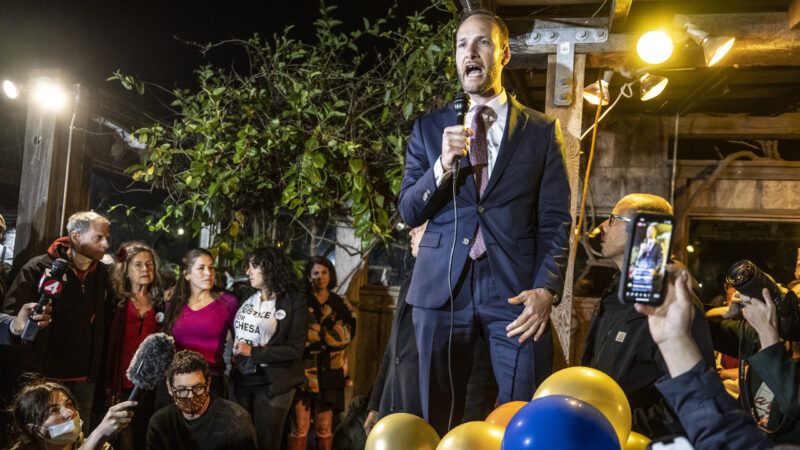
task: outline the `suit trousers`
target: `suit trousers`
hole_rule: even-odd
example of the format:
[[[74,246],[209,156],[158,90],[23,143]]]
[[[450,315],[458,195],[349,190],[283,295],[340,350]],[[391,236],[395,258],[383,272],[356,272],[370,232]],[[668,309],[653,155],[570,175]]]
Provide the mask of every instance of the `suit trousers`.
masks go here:
[[[449,300],[441,309],[414,308],[413,317],[419,354],[420,374],[420,391],[424,417],[441,436],[462,422],[467,386],[473,366],[473,346],[481,334],[488,342],[492,368],[498,387],[497,405],[517,400],[530,401],[538,383],[552,372],[552,340],[549,327],[535,344],[532,338],[520,344],[517,337],[507,338],[506,326],[518,317],[525,306],[508,304],[508,299],[499,297],[488,257],[484,256],[476,261],[468,259],[454,290],[453,312]],[[451,386],[455,395],[453,419],[450,425]],[[448,347],[452,348],[452,357],[448,359]]]

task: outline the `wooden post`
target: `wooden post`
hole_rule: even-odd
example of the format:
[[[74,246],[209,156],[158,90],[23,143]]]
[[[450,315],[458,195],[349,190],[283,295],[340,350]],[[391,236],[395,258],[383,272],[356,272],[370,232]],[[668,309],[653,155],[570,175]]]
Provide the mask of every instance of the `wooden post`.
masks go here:
[[[89,179],[87,175],[90,165],[87,161],[88,155],[85,148],[85,133],[75,130],[71,135],[72,144],[70,148],[70,123],[76,128],[85,128],[88,115],[85,89],[81,90],[79,85],[72,85],[67,95],[68,101],[61,111],[46,111],[33,101],[29,100],[17,217],[14,262],[15,271],[31,258],[45,252],[50,244],[65,231],[61,227],[62,205],[65,186],[67,191],[65,217],[75,212],[88,208]],[[70,154],[68,178],[66,170],[68,149]]]
[[[554,106],[553,101],[553,96],[555,81],[556,55],[548,55],[546,98],[545,113],[557,118],[560,122],[564,136],[566,159],[569,181],[572,194],[570,208],[573,222],[570,233],[570,250],[566,272],[563,293],[560,305],[552,311],[551,318],[555,333],[554,337],[559,342],[562,353],[559,358],[558,348],[555,349],[556,359],[553,370],[557,370],[571,363],[570,358],[573,304],[572,291],[575,260],[574,230],[576,221],[578,202],[580,194],[579,184],[580,137],[582,130],[582,110],[583,102],[582,93],[584,86],[584,71],[586,59],[585,54],[576,54],[574,64],[573,100],[570,106]]]

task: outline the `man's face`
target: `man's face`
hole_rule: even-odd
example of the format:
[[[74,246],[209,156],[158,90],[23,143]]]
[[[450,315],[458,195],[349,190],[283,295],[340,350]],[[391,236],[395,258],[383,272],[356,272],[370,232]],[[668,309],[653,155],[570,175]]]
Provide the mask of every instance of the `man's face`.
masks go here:
[[[503,67],[507,64],[510,57],[510,49],[502,43],[500,28],[490,18],[477,15],[469,18],[461,25],[456,34],[456,50],[455,55],[458,74],[463,90],[468,94],[492,97],[502,90],[501,75]]]
[[[634,210],[621,208],[619,203],[612,212],[612,217],[600,224],[601,234],[601,249],[602,255],[606,258],[616,258],[624,255],[625,248],[628,238],[627,227],[627,223],[617,217],[613,217],[615,215],[630,218],[635,214]]]
[[[78,253],[93,260],[100,261],[109,247],[110,230],[109,223],[99,220],[92,223],[89,229],[83,233],[73,232],[70,237],[71,241],[72,249]]]

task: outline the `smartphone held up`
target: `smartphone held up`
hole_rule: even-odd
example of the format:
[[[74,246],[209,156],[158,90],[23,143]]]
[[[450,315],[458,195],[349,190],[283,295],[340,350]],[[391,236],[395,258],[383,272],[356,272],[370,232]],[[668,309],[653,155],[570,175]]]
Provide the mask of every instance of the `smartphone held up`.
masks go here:
[[[669,215],[650,213],[639,213],[633,217],[629,224],[629,237],[626,247],[624,263],[620,273],[619,298],[624,303],[640,303],[655,306],[662,304],[665,298],[668,281],[666,266],[670,259],[674,230],[674,218]]]

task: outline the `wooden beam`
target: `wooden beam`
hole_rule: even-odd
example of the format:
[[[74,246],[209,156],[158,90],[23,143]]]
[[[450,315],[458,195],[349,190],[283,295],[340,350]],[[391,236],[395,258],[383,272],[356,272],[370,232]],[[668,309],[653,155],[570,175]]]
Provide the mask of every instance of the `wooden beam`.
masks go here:
[[[791,0],[788,9],[788,27],[793,30],[797,30],[800,29],[800,0]]]
[[[494,0],[459,0],[463,11],[467,12],[472,11],[478,9],[490,11],[494,11]]]
[[[44,111],[33,102],[29,103],[26,131],[16,227],[17,231],[14,252],[14,271],[31,258],[44,252],[54,239],[61,235],[61,214],[64,191],[68,192],[65,217],[88,207],[89,177],[87,173],[90,163],[85,146],[85,133],[72,132],[68,184],[66,175],[67,151],[70,140],[70,124],[72,113],[75,112],[75,127],[86,129],[87,116],[87,94],[84,88],[80,93],[81,101],[76,107],[70,102],[68,109],[57,113]]]
[[[735,115],[727,116],[714,116],[702,114],[689,114],[679,120],[679,135],[698,138],[765,139],[800,139],[800,113],[789,113],[774,117],[744,116]]]
[[[623,32],[631,6],[633,0],[612,0],[612,2],[609,19],[609,31],[613,33]]]
[[[684,16],[697,26],[713,35],[730,35],[736,37],[736,42],[730,53],[716,65],[721,66],[800,66],[800,30],[793,30],[788,27],[785,13],[764,13],[760,14],[709,14]],[[576,53],[587,54],[587,68],[610,67],[621,67],[635,63],[635,47],[637,35],[612,33],[605,44],[576,44]],[[546,54],[555,53],[555,45],[528,46],[525,42],[526,34],[522,34],[511,37],[510,42],[512,57],[509,68],[516,69],[527,68],[546,69]],[[692,42],[687,49],[693,53],[693,57],[688,60],[677,55],[661,67],[665,69],[703,66],[702,52]],[[676,44],[676,53],[680,52],[681,46]],[[579,19],[565,19],[573,22]]]
[[[563,293],[560,305],[552,310],[551,317],[554,332],[563,353],[564,363],[569,364],[574,356],[574,346],[578,343],[571,343],[573,297],[572,292],[575,258],[574,231],[578,201],[580,146],[580,137],[582,130],[582,95],[584,84],[585,55],[575,55],[574,66],[573,101],[570,106],[556,106],[553,102],[555,87],[556,55],[550,55],[548,61],[547,90],[545,112],[559,120],[564,136],[565,152],[569,182],[572,193],[570,210],[573,220],[573,225],[570,231],[570,249]],[[553,369],[558,370],[562,361],[557,359]],[[560,353],[556,347],[556,354]]]

